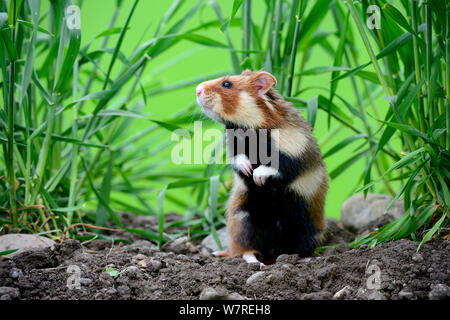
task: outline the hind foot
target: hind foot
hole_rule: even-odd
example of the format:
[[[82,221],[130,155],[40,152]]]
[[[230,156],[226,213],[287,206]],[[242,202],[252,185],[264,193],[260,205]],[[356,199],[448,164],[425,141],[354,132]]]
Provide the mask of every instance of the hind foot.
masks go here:
[[[254,253],[255,252],[245,252],[242,257],[247,263],[259,263],[261,268],[262,267],[266,265],[265,264],[259,261],[256,257]]]
[[[215,251],[212,253],[214,256],[223,257],[230,257],[230,256],[229,252],[225,251]]]

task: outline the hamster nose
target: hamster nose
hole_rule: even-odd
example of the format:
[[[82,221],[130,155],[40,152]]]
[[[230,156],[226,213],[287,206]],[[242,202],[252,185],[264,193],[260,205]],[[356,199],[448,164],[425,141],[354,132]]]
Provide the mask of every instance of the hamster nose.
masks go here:
[[[200,86],[199,85],[196,89],[196,95],[197,97],[201,95],[203,91],[203,88]]]

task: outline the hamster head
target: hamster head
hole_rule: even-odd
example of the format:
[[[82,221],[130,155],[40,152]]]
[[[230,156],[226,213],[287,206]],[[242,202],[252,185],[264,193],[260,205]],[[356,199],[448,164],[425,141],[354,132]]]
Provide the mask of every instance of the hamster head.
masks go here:
[[[267,72],[262,71],[254,72],[246,70],[240,75],[227,76],[204,82],[198,85],[196,89],[197,101],[204,111],[207,116],[219,122],[245,128],[264,128],[270,126],[270,124],[276,117],[277,110],[272,102],[273,96],[270,92],[275,92],[272,88],[277,82],[274,76]]]

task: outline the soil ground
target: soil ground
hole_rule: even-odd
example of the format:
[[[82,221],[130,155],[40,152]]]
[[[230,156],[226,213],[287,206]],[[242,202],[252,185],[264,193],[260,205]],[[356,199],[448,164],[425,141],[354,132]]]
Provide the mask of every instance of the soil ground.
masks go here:
[[[336,248],[329,248],[321,254],[306,260],[294,255],[281,255],[273,265],[261,266],[257,263],[248,264],[239,258],[220,258],[212,256],[196,244],[182,239],[167,244],[159,251],[152,242],[137,239],[130,245],[99,240],[82,245],[78,240],[68,240],[51,248],[30,250],[9,258],[0,256],[0,299],[7,299],[395,299],[450,299],[450,240],[432,240],[424,244],[417,254],[418,243],[405,239],[382,244],[371,249],[365,246],[353,250],[343,242],[351,240],[352,234],[338,226],[336,222],[331,221],[327,239],[328,243],[340,243]]]

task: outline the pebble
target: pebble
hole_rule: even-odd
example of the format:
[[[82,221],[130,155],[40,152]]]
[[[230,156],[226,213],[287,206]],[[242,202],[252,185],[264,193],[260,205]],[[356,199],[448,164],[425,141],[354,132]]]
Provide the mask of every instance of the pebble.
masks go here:
[[[300,257],[296,254],[290,254],[292,255],[285,254],[281,254],[283,255],[278,256],[276,260],[276,263],[285,263],[294,264],[298,262],[299,258]]]
[[[401,290],[398,294],[399,297],[407,299],[411,299],[415,296],[414,295],[411,291],[403,289],[404,290]]]
[[[415,262],[422,262],[424,260],[423,256],[419,253],[415,253],[414,255],[413,253],[412,260]]]
[[[247,264],[248,268],[253,271],[257,271],[260,270],[261,266],[262,265],[258,262],[252,262]]]
[[[81,285],[86,285],[84,286],[90,285],[93,281],[91,279],[87,278],[80,278],[79,280]]]
[[[55,241],[45,237],[36,235],[24,234],[8,234],[0,236],[0,252],[15,249],[19,249],[19,250],[9,254],[8,257],[12,257],[17,255],[22,252],[37,248],[54,247]]]
[[[349,229],[362,231],[365,227],[379,218],[384,217],[387,219],[387,223],[404,215],[404,211],[403,200],[396,201],[386,214],[385,210],[392,200],[392,197],[386,195],[369,193],[365,196],[361,194],[354,195],[345,201],[341,208],[341,221],[344,226]]]
[[[143,260],[147,258],[148,257],[142,254],[138,254],[134,256],[133,259],[141,261],[139,260]]]
[[[246,298],[239,294],[235,292],[233,292],[229,294],[225,289],[221,288],[205,287],[201,292],[199,298],[201,300],[246,300]]]
[[[302,297],[303,300],[329,300],[333,297],[331,293],[327,291],[319,291],[321,292],[316,292],[305,294]]]
[[[357,294],[356,293],[357,298],[365,300],[386,300],[386,298],[380,291],[376,290],[369,290],[361,287],[361,288],[358,289]]]
[[[259,271],[250,276],[246,281],[247,286],[248,285],[251,285],[258,282],[262,280],[265,274],[265,272],[263,271]]]
[[[149,265],[152,271],[156,272],[160,270],[162,268],[162,264],[161,261],[153,259],[152,258],[149,262]]]
[[[346,286],[334,294],[333,299],[336,300],[342,300],[349,297],[353,289],[351,286],[348,285]]]
[[[438,284],[432,286],[432,290],[429,292],[428,296],[430,300],[441,300],[450,298],[450,289],[447,285],[438,283],[440,284]]]
[[[20,292],[17,288],[9,287],[0,287],[0,296],[2,300],[9,300],[17,298],[19,298],[20,294]]]
[[[12,268],[10,272],[10,277],[14,279],[18,279],[22,274],[22,270],[17,268]]]

